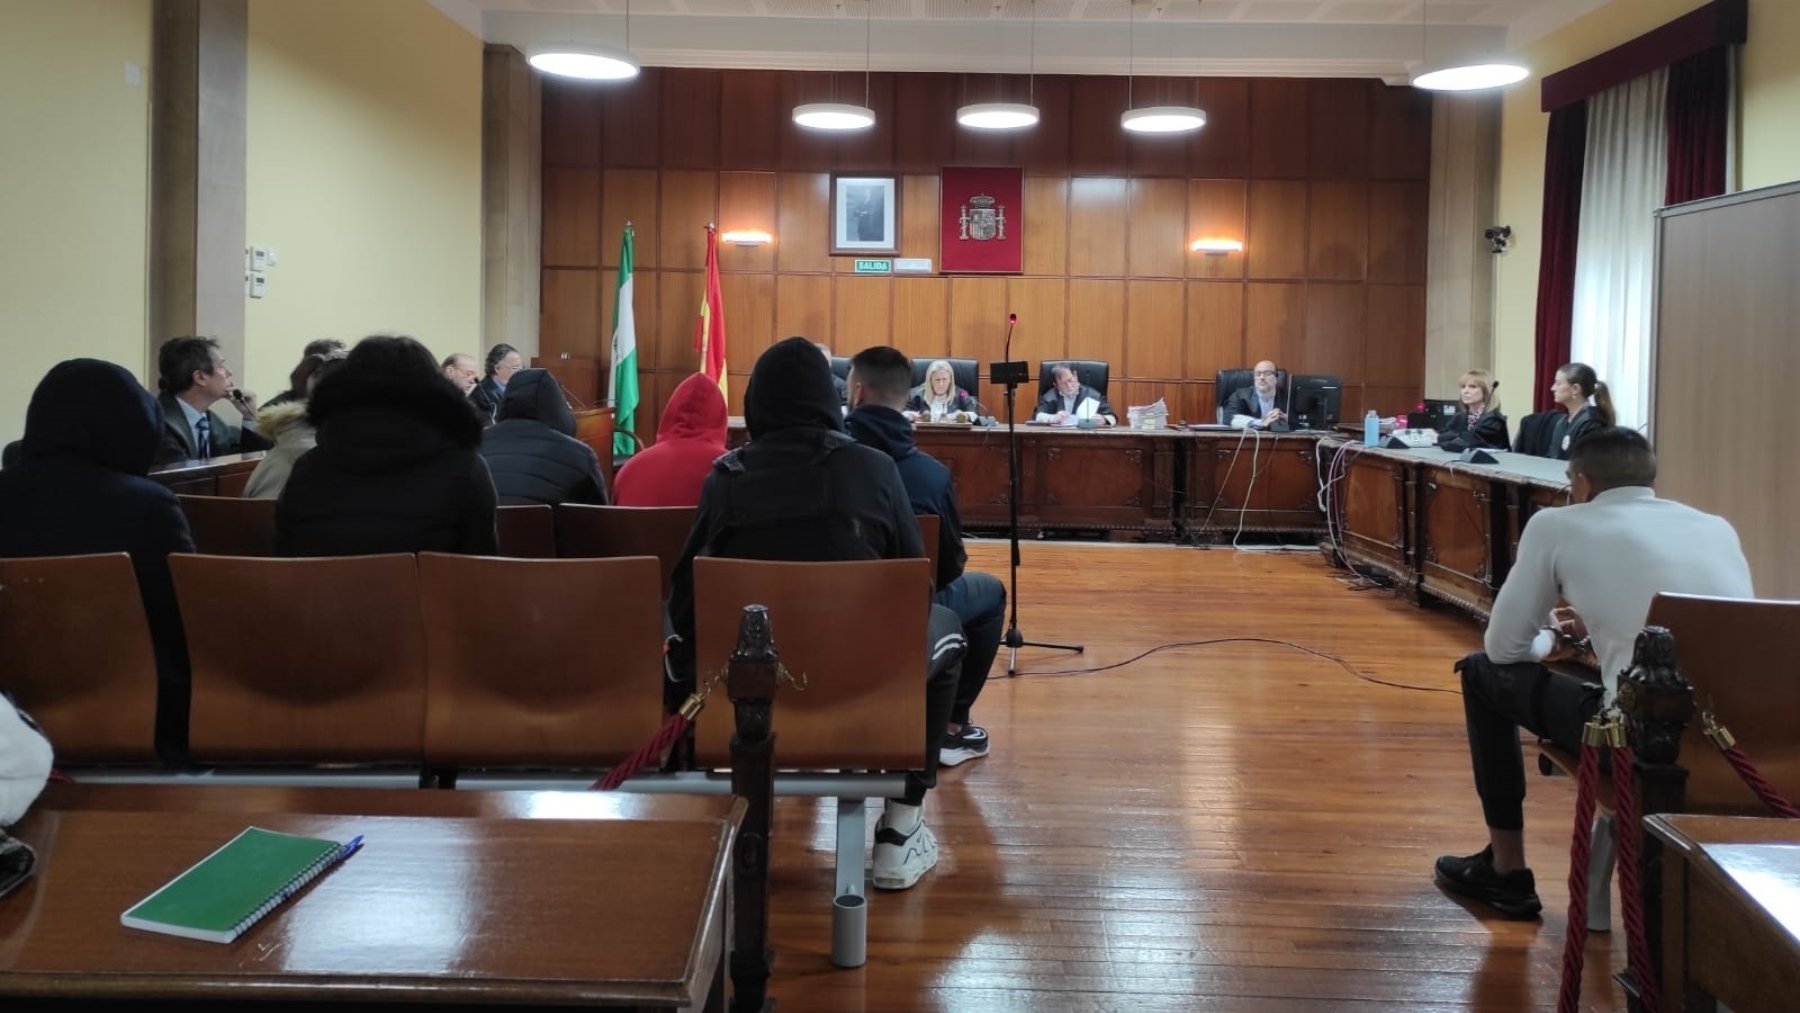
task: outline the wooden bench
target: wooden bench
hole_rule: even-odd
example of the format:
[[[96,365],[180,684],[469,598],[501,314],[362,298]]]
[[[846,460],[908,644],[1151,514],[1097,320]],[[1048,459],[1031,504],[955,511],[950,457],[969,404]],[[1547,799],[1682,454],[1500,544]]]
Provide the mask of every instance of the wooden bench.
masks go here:
[[[631,507],[561,504],[556,508],[555,523],[556,552],[562,558],[654,556],[660,564],[661,598],[668,598],[672,575],[686,542],[696,511],[691,507]]]
[[[0,560],[0,643],[6,644],[6,663],[0,667],[0,688],[37,721],[55,746],[59,763],[146,763],[155,761],[155,717],[158,701],[158,680],[154,651],[131,557],[122,553]]]
[[[268,557],[276,555],[275,499],[250,499],[239,496],[178,495],[181,508],[186,517],[197,552],[209,555],[250,556]]]

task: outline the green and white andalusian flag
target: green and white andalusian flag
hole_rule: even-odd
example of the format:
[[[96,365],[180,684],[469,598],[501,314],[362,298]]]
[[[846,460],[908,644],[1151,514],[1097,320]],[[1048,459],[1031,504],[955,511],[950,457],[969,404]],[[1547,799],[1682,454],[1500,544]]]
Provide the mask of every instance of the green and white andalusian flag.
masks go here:
[[[633,228],[628,222],[623,233],[617,293],[614,306],[611,356],[613,365],[609,398],[615,408],[615,430],[613,452],[616,457],[629,456],[635,448],[635,442],[629,434],[635,430],[635,410],[639,401],[639,393],[633,296]]]

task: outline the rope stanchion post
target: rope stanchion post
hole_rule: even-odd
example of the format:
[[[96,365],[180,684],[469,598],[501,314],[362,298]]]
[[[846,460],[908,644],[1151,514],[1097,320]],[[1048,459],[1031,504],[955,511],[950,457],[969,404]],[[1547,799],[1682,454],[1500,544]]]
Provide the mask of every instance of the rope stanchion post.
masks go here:
[[[1682,738],[1696,711],[1694,689],[1677,668],[1675,640],[1668,629],[1652,625],[1641,630],[1635,642],[1631,669],[1619,676],[1617,706],[1623,717],[1631,782],[1614,784],[1621,802],[1616,824],[1619,843],[1619,869],[1632,865],[1633,873],[1620,872],[1622,918],[1627,920],[1629,967],[1617,979],[1638,1010],[1654,1010],[1662,954],[1663,858],[1661,842],[1643,829],[1642,816],[1685,810],[1688,770],[1679,763]],[[1637,939],[1631,938],[1634,906],[1643,925]]]
[[[744,607],[737,643],[726,674],[727,690],[734,709],[735,729],[730,742],[733,794],[746,800],[748,808],[737,838],[734,859],[734,948],[729,959],[733,990],[731,1013],[761,1013],[774,1007],[766,992],[774,955],[767,945],[769,844],[774,792],[772,708],[780,673],[768,610],[760,604]]]
[[[1604,715],[1596,715],[1583,730],[1583,740],[1577,777],[1577,798],[1571,842],[1568,882],[1569,908],[1557,1013],[1577,1013],[1579,1008],[1587,931],[1588,879],[1592,824],[1595,810],[1599,769],[1599,752],[1607,740],[1607,720]]]

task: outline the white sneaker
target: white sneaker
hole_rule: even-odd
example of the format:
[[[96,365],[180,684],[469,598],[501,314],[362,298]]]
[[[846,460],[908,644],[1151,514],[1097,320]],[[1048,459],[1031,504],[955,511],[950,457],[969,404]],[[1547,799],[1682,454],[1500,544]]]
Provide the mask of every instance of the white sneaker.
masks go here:
[[[938,844],[922,818],[912,833],[904,835],[888,826],[888,818],[884,811],[876,826],[871,879],[875,888],[887,890],[904,890],[916,884],[923,875],[934,867],[938,859]]]

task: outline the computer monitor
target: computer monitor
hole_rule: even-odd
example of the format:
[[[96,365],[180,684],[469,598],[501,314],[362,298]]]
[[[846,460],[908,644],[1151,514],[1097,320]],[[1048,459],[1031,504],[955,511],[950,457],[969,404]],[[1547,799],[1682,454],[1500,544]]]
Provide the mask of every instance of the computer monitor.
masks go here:
[[[1454,419],[1461,406],[1460,401],[1452,399],[1427,399],[1420,401],[1418,410],[1408,414],[1408,425],[1412,428],[1431,428],[1442,432],[1446,430]]]
[[[1340,377],[1329,375],[1294,375],[1291,379],[1289,402],[1290,425],[1293,430],[1331,430],[1338,422],[1341,412],[1342,383]]]

